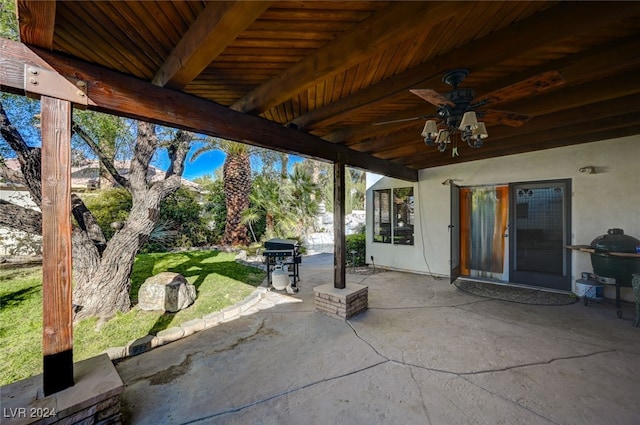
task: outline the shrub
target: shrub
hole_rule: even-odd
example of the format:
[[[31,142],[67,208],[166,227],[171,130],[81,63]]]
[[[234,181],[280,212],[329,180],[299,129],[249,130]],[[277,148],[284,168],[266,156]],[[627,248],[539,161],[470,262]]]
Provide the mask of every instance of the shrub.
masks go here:
[[[171,241],[167,246],[173,248],[178,247],[187,248],[195,246],[203,246],[208,245],[212,242],[213,236],[213,232],[207,228],[206,218],[202,215],[202,208],[198,202],[194,193],[188,189],[180,188],[179,190],[170,195],[162,201],[160,208],[160,222],[167,223],[168,228],[177,232],[178,236]]]
[[[345,236],[346,244],[346,251],[347,261],[350,262],[355,258],[355,266],[362,266],[366,265],[365,255],[366,239],[366,235],[362,233],[363,234],[354,234]],[[356,251],[355,257],[351,252]]]
[[[162,252],[174,248],[184,248],[209,245],[213,239],[213,231],[207,227],[206,218],[202,216],[202,209],[198,202],[194,193],[184,188],[181,188],[163,200],[160,206],[160,219],[147,244],[142,248],[142,252]],[[126,221],[132,206],[131,194],[123,188],[114,188],[99,191],[88,194],[83,194],[83,200],[94,215],[107,240],[111,238],[115,232],[110,224],[117,221]]]
[[[226,221],[226,210],[224,188],[222,179],[212,180],[204,178],[198,181],[205,192],[205,202],[203,206],[203,213],[206,217],[205,220],[211,235],[212,243],[220,243],[224,233]]]
[[[120,221],[123,222],[127,219],[132,206],[132,201],[130,193],[126,190],[121,188],[113,188],[82,194],[80,194],[87,207],[92,213],[96,219],[106,239],[110,240],[115,231],[109,224]]]

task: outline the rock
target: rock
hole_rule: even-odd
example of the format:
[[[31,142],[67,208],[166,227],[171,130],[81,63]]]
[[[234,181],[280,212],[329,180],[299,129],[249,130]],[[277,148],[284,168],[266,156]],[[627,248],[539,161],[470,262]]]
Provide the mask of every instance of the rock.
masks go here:
[[[138,307],[143,310],[158,310],[172,312],[177,312],[191,305],[196,300],[196,293],[195,286],[188,283],[184,277],[178,273],[166,272],[162,272],[147,279],[140,288],[138,294]]]

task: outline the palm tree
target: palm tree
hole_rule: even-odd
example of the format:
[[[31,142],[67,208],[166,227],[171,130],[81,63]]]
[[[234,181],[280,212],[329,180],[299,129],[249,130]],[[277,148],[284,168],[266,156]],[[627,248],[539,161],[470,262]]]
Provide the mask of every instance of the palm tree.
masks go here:
[[[226,245],[240,245],[245,246],[249,244],[247,229],[241,218],[241,213],[249,208],[249,196],[251,192],[251,175],[250,152],[249,147],[245,144],[218,138],[207,139],[206,144],[194,152],[191,159],[193,161],[204,153],[216,149],[223,151],[226,155],[223,167],[223,177],[226,211],[226,223],[222,243]]]
[[[290,177],[292,194],[291,199],[292,203],[291,208],[298,220],[297,225],[296,233],[301,234],[306,233],[313,225],[315,216],[318,212],[318,208],[321,193],[320,188],[317,184],[313,182],[313,177],[302,168],[297,163],[293,173]]]
[[[293,214],[289,207],[291,202],[290,199],[291,190],[287,187],[291,184],[286,180],[281,181],[270,178],[270,176],[261,174],[254,179],[253,189],[250,196],[251,203],[251,207],[243,213],[242,218],[244,223],[252,224],[257,222],[263,215],[265,219],[265,237],[268,239],[274,237],[284,237],[288,235],[289,231],[295,224],[295,218],[292,219]]]
[[[260,175],[255,178],[254,185],[251,195],[251,207],[243,215],[243,221],[247,223],[254,223],[261,217],[265,217],[266,226],[265,233],[265,238],[278,237],[300,237],[310,230],[313,225],[313,220],[318,209],[320,191],[318,186],[312,182],[312,176],[297,164],[293,173],[285,180],[275,180],[267,175]]]

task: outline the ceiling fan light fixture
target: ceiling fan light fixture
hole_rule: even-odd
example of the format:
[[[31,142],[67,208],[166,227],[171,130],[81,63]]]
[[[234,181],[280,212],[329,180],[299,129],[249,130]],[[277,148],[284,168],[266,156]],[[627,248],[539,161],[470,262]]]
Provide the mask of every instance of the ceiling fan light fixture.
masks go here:
[[[460,125],[458,129],[462,131],[469,129],[473,130],[474,129],[478,126],[478,123],[476,113],[472,111],[467,111],[469,112],[465,112],[462,118]]]
[[[547,84],[554,79],[561,83],[565,81],[557,71],[549,73],[544,73],[504,88],[486,94],[474,101],[476,94],[475,90],[459,86],[469,74],[468,69],[455,69],[448,72],[443,76],[442,81],[454,89],[443,94],[431,89],[411,89],[410,92],[428,102],[436,107],[436,114],[428,116],[436,119],[427,121],[421,134],[427,146],[436,146],[440,152],[444,152],[448,144],[453,144],[452,154],[457,157],[458,141],[466,142],[471,148],[478,148],[482,147],[484,139],[489,138],[485,122],[478,122],[478,117],[488,117],[490,123],[504,124],[513,127],[518,127],[531,118],[531,116],[506,111],[488,110],[480,110],[476,113],[476,109],[484,107],[492,103],[510,101],[528,94],[538,93]],[[438,124],[442,130],[437,130]],[[406,121],[407,119],[395,120]],[[414,117],[415,119],[424,117]]]
[[[438,144],[446,143],[450,143],[450,137],[449,139],[450,134],[449,130],[445,129],[438,130],[438,134],[435,143]]]
[[[488,138],[488,134],[485,123],[483,122],[479,122],[476,127],[472,130],[472,137],[476,138],[477,139],[483,139]]]
[[[434,146],[434,136],[438,134],[437,124],[435,120],[427,120],[421,134],[424,138],[424,143],[429,146]]]
[[[466,135],[465,139],[469,147],[474,148],[479,148],[483,146],[483,139],[487,138],[488,134],[484,123],[480,122],[470,133],[471,134]]]
[[[431,134],[435,134],[438,132],[436,120],[427,120],[421,134],[423,137],[427,137]]]

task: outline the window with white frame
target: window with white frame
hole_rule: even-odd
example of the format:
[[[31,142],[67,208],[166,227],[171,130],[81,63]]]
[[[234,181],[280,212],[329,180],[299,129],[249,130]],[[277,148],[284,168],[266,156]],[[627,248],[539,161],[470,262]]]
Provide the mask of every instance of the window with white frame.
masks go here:
[[[386,243],[400,245],[414,245],[414,224],[415,220],[414,211],[414,196],[412,187],[399,188],[376,190],[373,191],[373,242]]]

